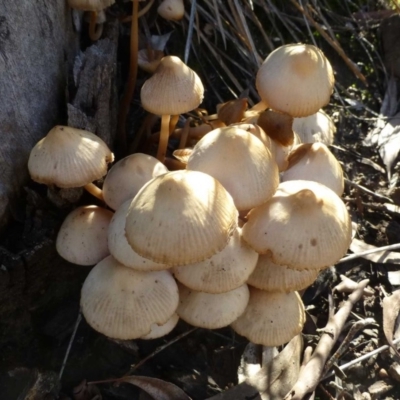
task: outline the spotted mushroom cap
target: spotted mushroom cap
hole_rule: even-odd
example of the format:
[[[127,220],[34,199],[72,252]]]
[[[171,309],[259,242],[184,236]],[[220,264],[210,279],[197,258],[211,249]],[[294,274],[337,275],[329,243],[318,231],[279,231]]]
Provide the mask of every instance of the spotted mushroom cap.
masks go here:
[[[114,160],[113,154],[105,143],[97,136],[90,132],[65,126],[55,126],[48,134],[35,145],[30,154],[28,165],[29,172],[31,177],[34,181],[48,185],[55,185],[61,188],[81,187],[103,177],[107,172],[108,164]]]

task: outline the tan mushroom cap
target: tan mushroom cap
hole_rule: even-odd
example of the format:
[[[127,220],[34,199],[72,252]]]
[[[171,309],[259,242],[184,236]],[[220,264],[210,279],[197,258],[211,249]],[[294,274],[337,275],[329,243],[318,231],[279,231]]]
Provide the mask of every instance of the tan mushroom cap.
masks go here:
[[[329,62],[320,49],[312,45],[302,44],[288,44],[278,48],[269,55],[259,69],[256,79],[256,86],[261,99],[267,103],[271,109],[285,113],[295,117],[304,117],[315,113],[329,102],[333,90],[334,80],[333,70]]]
[[[172,317],[176,310],[179,300],[178,288],[170,272],[166,271],[146,272],[139,272],[121,265],[110,255],[99,263],[91,270],[82,287],[81,298],[82,313],[90,326],[102,334],[115,339],[126,340],[139,338],[150,333],[153,324],[164,324]]]
[[[244,311],[248,303],[249,297],[249,290],[246,284],[228,292],[217,294],[213,294],[194,291],[178,283],[180,300],[177,312],[179,317],[188,323],[194,326],[210,329],[218,329],[227,326],[237,319]]]
[[[79,265],[94,265],[110,254],[108,249],[107,236],[108,227],[113,216],[112,212],[104,208],[92,205],[79,207],[71,212],[64,221],[57,235],[56,246],[57,251],[61,257],[72,263]]]
[[[176,21],[181,20],[184,16],[185,11],[184,6],[183,0],[163,0],[157,9],[157,13],[163,18],[167,20],[171,20]]]
[[[333,121],[322,109],[317,112],[307,117],[299,118],[294,118],[293,125],[293,129],[300,137],[302,142],[305,143],[321,142],[327,145],[331,145],[334,140],[334,136],[336,132],[336,128]]]
[[[324,143],[309,143],[296,146],[289,155],[288,159],[289,163],[288,169],[282,174],[282,181],[303,180],[308,180],[318,182],[330,188],[339,196],[343,195],[344,187],[343,171],[339,162]]]
[[[204,90],[203,84],[197,74],[187,66],[176,56],[166,56],[161,60],[159,65],[153,76],[148,79],[143,85],[141,91],[141,101],[144,109],[156,115],[177,115],[188,112],[198,107],[203,100]]]
[[[247,307],[245,311],[236,321],[231,324],[232,328],[239,334],[245,337],[253,343],[271,347],[281,345],[287,343],[295,336],[301,332],[305,322],[305,313],[304,306],[300,297],[297,292],[284,293],[263,291],[249,286],[250,292],[250,299]]]
[[[271,292],[288,292],[305,289],[315,281],[319,273],[319,270],[295,270],[283,265],[274,264],[269,253],[264,255],[260,255],[256,267],[247,282],[250,285],[259,289]]]
[[[199,263],[192,264],[174,268],[173,272],[176,279],[192,290],[210,293],[223,293],[234,289],[242,285],[246,282],[256,265],[258,257],[258,253],[251,249],[241,237],[241,229],[237,228],[232,236],[228,244],[222,251]]]
[[[68,0],[68,5],[72,8],[81,10],[86,11],[100,11],[110,6],[115,3],[115,0]]]
[[[160,263],[176,266],[199,262],[208,258],[220,251],[226,246],[237,225],[238,214],[231,196],[217,180],[206,174],[196,171],[181,170],[168,173],[155,178],[147,184],[142,189],[133,200],[129,209],[125,226],[127,240],[136,253],[144,257]]]
[[[118,261],[125,266],[132,268],[139,271],[153,271],[169,269],[170,267],[164,264],[160,264],[148,259],[142,257],[134,251],[127,241],[125,234],[125,228],[126,218],[131,201],[132,200],[127,200],[121,205],[115,213],[110,223],[108,231],[108,245],[111,255]]]
[[[55,126],[48,134],[35,145],[30,154],[28,162],[28,167],[30,175],[34,181],[48,185],[55,185],[61,188],[81,187],[103,177],[107,172],[108,163],[112,162],[114,158],[112,153],[104,142],[98,137],[90,132],[65,126]]]
[[[238,210],[247,210],[264,203],[273,195],[279,183],[279,177],[278,168],[270,152],[258,138],[249,132],[236,127],[217,128],[206,134],[196,145],[188,160],[187,169],[204,172],[212,176],[219,181],[232,196]]]
[[[179,316],[175,313],[169,318],[167,322],[161,325],[155,324],[154,323],[151,327],[151,332],[146,335],[141,337],[140,339],[146,340],[150,340],[162,337],[168,334],[174,329],[177,324],[179,320]]]
[[[281,183],[272,199],[265,204],[250,211],[248,215],[248,220],[242,230],[243,237],[251,247],[261,254],[271,252],[272,259],[275,263],[287,266],[294,269],[322,269],[334,264],[346,253],[351,241],[351,219],[344,203],[332,190],[321,184],[310,181],[296,180]]]
[[[109,171],[104,181],[103,188],[103,197],[108,206],[115,210],[119,208],[123,202],[134,197],[143,186],[146,183],[155,177],[168,172],[168,169],[159,161],[154,157],[141,153],[136,153],[122,159],[113,165]]]

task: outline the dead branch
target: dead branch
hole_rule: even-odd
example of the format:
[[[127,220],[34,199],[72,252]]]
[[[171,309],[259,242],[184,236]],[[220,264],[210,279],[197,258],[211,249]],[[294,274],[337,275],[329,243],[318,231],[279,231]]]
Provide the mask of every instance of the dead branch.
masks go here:
[[[364,290],[370,281],[368,279],[360,282],[355,290],[350,294],[348,299],[339,309],[335,314],[330,317],[318,344],[313,353],[310,359],[305,366],[301,370],[297,381],[283,400],[301,400],[306,394],[314,391],[322,377],[324,366],[332,349],[335,344],[354,305],[362,296]]]

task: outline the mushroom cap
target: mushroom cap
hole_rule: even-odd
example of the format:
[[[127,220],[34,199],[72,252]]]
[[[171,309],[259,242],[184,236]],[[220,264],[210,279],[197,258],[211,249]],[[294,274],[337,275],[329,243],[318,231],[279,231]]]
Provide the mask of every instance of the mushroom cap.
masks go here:
[[[271,153],[257,137],[249,132],[236,127],[217,128],[206,134],[195,146],[188,160],[187,169],[199,171],[209,174],[219,181],[232,196],[238,210],[247,210],[264,203],[273,195],[279,183],[279,174],[277,165],[273,159]]]
[[[177,312],[180,318],[191,325],[208,329],[218,329],[227,326],[237,319],[244,311],[247,305],[249,298],[249,290],[246,284],[227,292],[218,294],[213,294],[194,291],[178,283],[180,300]]]
[[[325,144],[319,142],[314,143],[309,143],[296,146],[289,155],[288,159],[289,163],[288,169],[282,174],[282,181],[303,180],[308,180],[318,182],[330,188],[339,196],[343,195],[344,187],[344,181],[342,167],[338,161]]]
[[[101,207],[93,205],[89,206],[81,206],[71,212],[65,219],[58,233],[56,241],[56,249],[60,256],[72,263],[79,265],[94,265],[110,254],[108,248],[107,233],[110,222],[113,216],[112,212]]]
[[[184,16],[184,12],[185,12],[183,0],[163,0],[157,9],[157,13],[163,18],[167,20],[171,20],[176,21],[181,20]]]
[[[256,265],[258,257],[258,253],[251,249],[241,237],[241,229],[238,228],[231,237],[229,243],[223,250],[202,262],[174,268],[173,272],[176,279],[192,290],[210,293],[223,293],[234,289],[242,285],[246,282]]]
[[[278,265],[273,262],[269,253],[259,256],[256,267],[247,282],[250,285],[259,289],[271,292],[288,292],[305,289],[315,281],[319,273],[319,270],[295,270],[283,265]]]
[[[143,257],[154,261],[172,266],[176,266],[199,262],[208,258],[220,251],[226,246],[237,225],[238,214],[231,196],[217,180],[206,174],[196,171],[180,170],[167,173],[155,178],[145,185],[132,201],[128,211],[125,229],[128,242],[137,253]]]
[[[158,115],[177,115],[188,112],[198,107],[203,100],[204,90],[203,84],[197,74],[187,66],[176,56],[167,56],[162,59],[153,76],[148,79],[143,85],[141,91],[141,100],[143,108],[149,112]]]
[[[334,83],[334,77],[331,65],[320,49],[312,45],[302,44],[289,44],[280,47],[271,52],[259,69],[256,79],[256,86],[261,99],[267,103],[271,109],[285,113],[295,117],[304,117],[315,113],[329,102]]]
[[[245,311],[238,319],[231,324],[232,328],[239,334],[245,337],[253,343],[271,347],[281,345],[287,343],[295,336],[301,332],[305,322],[305,313],[304,306],[300,297],[297,292],[284,293],[276,292],[269,292],[250,287],[250,299]]]
[[[106,175],[108,163],[112,162],[114,158],[113,154],[105,143],[97,136],[90,132],[65,126],[55,126],[48,134],[35,145],[30,154],[28,165],[29,172],[31,177],[34,181],[48,185],[55,185],[61,188],[65,188],[80,187],[99,179]]]
[[[165,324],[174,314],[178,305],[179,297],[177,285],[170,272],[166,271],[146,272],[136,271],[121,265],[113,257],[109,256],[96,265],[88,275],[82,287],[81,298],[82,313],[90,326],[102,334],[115,339],[126,340],[139,338],[150,333],[153,324]]]
[[[332,145],[336,131],[335,125],[333,121],[322,109],[317,112],[307,117],[299,118],[294,118],[293,123],[293,130],[299,135],[302,142],[305,143],[321,142],[327,145]]]
[[[270,252],[273,262],[295,269],[322,269],[334,264],[346,253],[351,241],[351,219],[344,203],[332,190],[317,182],[298,180],[280,183],[277,191],[270,201],[250,211],[248,215],[248,220],[242,229],[242,234],[247,243],[260,254]]]
[[[159,161],[154,157],[141,153],[136,153],[122,159],[113,165],[107,174],[103,186],[103,197],[108,206],[115,210],[119,208],[126,200],[133,198],[144,185],[146,183],[155,177],[168,172],[168,169]]]
[[[162,337],[168,334],[174,329],[177,324],[179,320],[179,318],[178,314],[174,313],[168,320],[167,322],[161,325],[155,324],[154,323],[151,327],[151,331],[147,334],[139,338],[145,340],[150,340]]]
[[[68,5],[72,8],[81,10],[86,11],[101,11],[115,3],[115,0],[68,0]]]
[[[124,202],[116,211],[110,223],[108,231],[108,245],[111,255],[119,262],[125,266],[132,268],[139,271],[153,271],[169,269],[170,266],[163,264],[157,263],[151,260],[142,257],[134,251],[127,241],[125,234],[125,228],[126,218],[131,201],[131,199]]]

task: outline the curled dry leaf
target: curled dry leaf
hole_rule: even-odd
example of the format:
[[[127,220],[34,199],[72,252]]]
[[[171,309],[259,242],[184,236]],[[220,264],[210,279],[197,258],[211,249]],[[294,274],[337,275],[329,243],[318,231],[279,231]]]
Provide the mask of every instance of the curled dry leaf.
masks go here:
[[[399,316],[400,306],[400,290],[395,290],[390,297],[385,297],[382,302],[383,312],[383,330],[388,343],[392,347],[396,354],[400,357],[400,353],[398,352],[397,347],[393,342],[393,333],[397,317]]]

